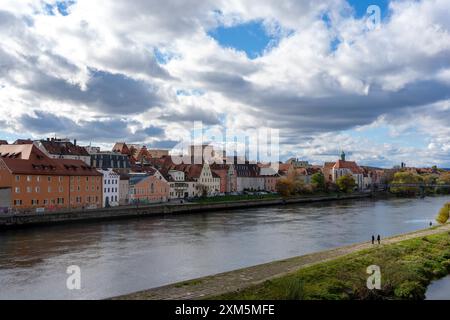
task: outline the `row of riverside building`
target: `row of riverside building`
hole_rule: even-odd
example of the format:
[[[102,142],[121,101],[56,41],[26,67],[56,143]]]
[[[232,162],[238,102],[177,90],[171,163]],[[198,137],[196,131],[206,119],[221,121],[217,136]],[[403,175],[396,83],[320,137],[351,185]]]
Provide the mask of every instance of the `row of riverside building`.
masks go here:
[[[353,176],[359,189],[367,189],[381,182],[383,170],[375,168],[361,167],[352,161],[346,161],[344,152],[338,161],[315,167],[304,161],[293,159],[279,165],[278,171],[274,171],[269,165],[244,161],[226,161],[211,163],[202,161],[198,164],[174,164],[168,150],[148,149],[144,146],[122,143],[116,143],[111,151],[102,151],[97,147],[82,147],[67,139],[48,138],[44,140],[18,140],[12,144],[0,140],[0,211],[23,210],[47,211],[79,208],[88,209],[124,205],[158,203],[202,196],[215,196],[253,191],[275,192],[278,179],[294,174],[308,184],[313,174],[322,171],[327,182],[334,182],[342,175],[349,174]]]

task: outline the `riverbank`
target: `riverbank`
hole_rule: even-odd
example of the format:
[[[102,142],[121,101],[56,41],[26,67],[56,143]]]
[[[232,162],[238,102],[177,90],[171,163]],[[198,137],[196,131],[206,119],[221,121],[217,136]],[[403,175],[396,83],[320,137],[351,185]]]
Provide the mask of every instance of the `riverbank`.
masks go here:
[[[109,220],[142,217],[151,217],[175,214],[187,214],[211,211],[228,210],[266,206],[272,206],[289,204],[321,202],[365,198],[373,196],[369,193],[358,193],[356,194],[342,195],[338,194],[317,196],[300,197],[283,199],[284,198],[264,199],[244,200],[229,202],[193,203],[185,203],[181,204],[167,203],[155,205],[118,207],[79,211],[69,211],[21,214],[6,214],[0,215],[0,229],[24,227],[31,226],[57,224],[75,222],[90,221]]]
[[[179,283],[121,296],[113,299],[154,299],[158,300],[173,299],[321,299],[423,299],[427,287],[432,280],[442,277],[450,272],[450,224],[383,239],[381,246],[366,242],[269,263]],[[366,289],[367,274],[365,269],[372,264],[380,266],[382,278],[382,291],[370,291]]]

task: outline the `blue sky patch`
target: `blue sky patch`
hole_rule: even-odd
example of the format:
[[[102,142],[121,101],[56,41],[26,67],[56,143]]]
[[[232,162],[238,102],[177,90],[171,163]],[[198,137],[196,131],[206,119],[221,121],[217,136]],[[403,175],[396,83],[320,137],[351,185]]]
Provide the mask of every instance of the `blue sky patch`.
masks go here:
[[[56,9],[59,14],[66,16],[69,14],[68,8],[77,2],[73,0],[69,0],[67,1],[59,1],[54,4],[54,5],[46,3],[44,5],[44,9],[47,14],[50,15],[54,16],[56,12],[55,11]]]
[[[383,18],[387,16],[388,10],[389,0],[348,0],[348,3],[354,8],[355,12],[355,17],[357,18],[361,18],[366,16],[367,14],[367,8],[371,5],[376,5],[380,7],[381,11],[381,18]]]
[[[276,38],[268,34],[261,20],[249,22],[229,27],[225,26],[221,26],[208,32],[208,35],[216,40],[222,47],[226,47],[245,52],[249,59],[254,59],[261,55],[271,42],[276,40]]]

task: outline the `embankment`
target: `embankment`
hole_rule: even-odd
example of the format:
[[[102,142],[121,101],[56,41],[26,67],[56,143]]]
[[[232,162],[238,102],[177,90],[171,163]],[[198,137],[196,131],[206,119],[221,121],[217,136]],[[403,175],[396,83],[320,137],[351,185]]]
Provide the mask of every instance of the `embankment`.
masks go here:
[[[266,206],[300,203],[305,203],[354,199],[370,197],[371,193],[360,193],[362,194],[340,195],[332,195],[283,199],[282,198],[270,199],[244,200],[231,202],[201,203],[188,203],[178,204],[168,203],[156,205],[118,207],[79,211],[70,211],[34,213],[4,214],[0,215],[0,229],[53,224],[86,221],[106,220],[130,218],[141,217],[149,217],[173,214],[185,214],[223,210],[227,210]]]
[[[366,242],[255,266],[196,279],[117,297],[112,299],[146,299],[165,300],[210,299],[284,299],[423,299],[426,288],[432,280],[442,277],[450,272],[450,224],[383,239],[381,245]],[[367,290],[367,268],[373,265],[380,266],[381,290]]]

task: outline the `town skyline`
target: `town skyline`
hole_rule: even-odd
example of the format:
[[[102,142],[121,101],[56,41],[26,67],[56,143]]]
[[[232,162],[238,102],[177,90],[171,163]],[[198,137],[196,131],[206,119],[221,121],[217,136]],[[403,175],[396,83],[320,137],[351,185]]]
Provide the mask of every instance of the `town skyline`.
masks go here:
[[[171,148],[188,134],[192,121],[201,121],[211,128],[237,130],[268,128],[280,130],[280,154],[282,161],[296,156],[314,163],[328,161],[342,150],[361,164],[390,168],[404,161],[412,166],[431,166],[450,167],[450,132],[448,126],[450,115],[450,64],[447,58],[450,53],[449,24],[445,13],[450,11],[449,3],[443,0],[421,1],[359,1],[353,0],[315,1],[287,1],[282,7],[275,1],[247,1],[243,4],[225,1],[185,2],[182,6],[170,2],[161,6],[153,1],[118,1],[101,4],[88,1],[29,0],[20,2],[7,0],[0,11],[0,34],[3,40],[0,46],[0,137],[7,140],[52,136],[76,138],[85,145],[93,142],[107,149],[117,141],[128,141],[158,148]]]

